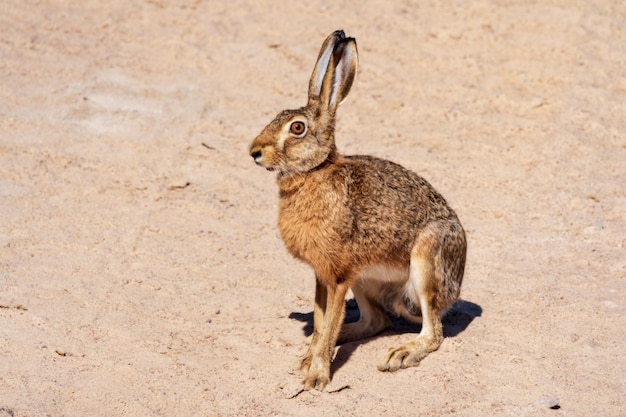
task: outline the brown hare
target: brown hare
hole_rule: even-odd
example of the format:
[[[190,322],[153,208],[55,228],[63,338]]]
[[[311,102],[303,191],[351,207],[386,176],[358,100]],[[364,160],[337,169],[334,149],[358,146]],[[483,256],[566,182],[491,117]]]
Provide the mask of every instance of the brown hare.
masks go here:
[[[458,298],[463,277],[466,257],[466,239],[464,230],[457,216],[444,199],[425,179],[393,162],[369,156],[344,156],[336,149],[334,133],[336,110],[348,94],[355,77],[357,65],[357,49],[355,39],[346,37],[341,30],[334,32],[324,41],[309,83],[307,106],[298,109],[282,111],[251,143],[249,153],[258,165],[277,173],[279,192],[279,230],[288,252],[313,268],[316,278],[313,332],[307,352],[301,362],[304,388],[323,390],[330,381],[330,364],[336,344],[373,336],[390,327],[389,312],[423,324],[419,336],[407,344],[390,349],[377,367],[382,371],[392,371],[416,365],[431,352],[437,350],[443,341],[442,315]],[[348,288],[352,290],[361,315],[356,323],[343,324],[344,302]]]

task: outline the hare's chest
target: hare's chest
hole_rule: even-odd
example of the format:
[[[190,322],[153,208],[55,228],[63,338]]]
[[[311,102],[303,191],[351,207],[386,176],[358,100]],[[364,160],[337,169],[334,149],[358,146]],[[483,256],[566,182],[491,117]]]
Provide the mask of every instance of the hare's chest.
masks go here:
[[[279,219],[278,223],[281,236],[288,251],[296,258],[306,262],[316,269],[316,265],[332,263],[333,254],[338,254],[342,252],[341,213],[341,207],[331,206],[319,200],[280,199],[279,208]]]

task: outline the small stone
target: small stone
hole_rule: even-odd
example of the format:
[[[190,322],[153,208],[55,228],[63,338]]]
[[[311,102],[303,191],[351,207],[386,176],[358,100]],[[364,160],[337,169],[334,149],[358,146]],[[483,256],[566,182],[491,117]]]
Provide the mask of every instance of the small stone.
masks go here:
[[[536,97],[531,101],[530,105],[532,109],[543,107],[541,106],[545,105],[545,101],[540,97]]]
[[[559,401],[558,397],[544,397],[535,402],[535,406],[543,408],[557,409],[561,407],[559,405]]]
[[[191,185],[191,182],[182,180],[184,181],[180,181],[174,182],[167,186],[168,191],[169,190],[173,190],[182,189],[186,188]]]
[[[295,398],[305,391],[301,383],[290,382],[280,385],[279,387],[283,394],[286,399],[290,399]]]

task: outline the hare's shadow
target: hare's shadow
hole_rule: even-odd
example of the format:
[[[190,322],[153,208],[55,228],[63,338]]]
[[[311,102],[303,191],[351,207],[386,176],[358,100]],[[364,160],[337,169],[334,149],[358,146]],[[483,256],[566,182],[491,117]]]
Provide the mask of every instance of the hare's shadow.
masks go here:
[[[482,313],[482,308],[477,304],[464,300],[458,300],[449,310],[442,320],[444,336],[445,338],[454,337],[463,332],[476,317],[480,317]],[[419,333],[421,329],[421,325],[409,321],[401,317],[390,315],[392,322],[392,329],[384,332],[380,335],[344,344],[339,347],[335,358],[331,365],[331,373],[333,373],[346,363],[351,355],[359,345],[366,343],[375,337],[392,333]],[[306,313],[292,312],[289,316],[290,319],[296,320],[304,323],[303,330],[305,337],[311,335],[313,330],[313,312]],[[354,299],[346,300],[345,318],[344,322],[348,323],[357,321],[359,317],[359,312],[358,307]]]

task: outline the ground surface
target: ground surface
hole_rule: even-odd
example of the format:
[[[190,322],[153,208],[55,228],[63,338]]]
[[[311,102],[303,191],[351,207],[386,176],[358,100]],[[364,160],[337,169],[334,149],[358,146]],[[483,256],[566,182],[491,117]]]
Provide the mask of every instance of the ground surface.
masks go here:
[[[280,4],[274,1],[7,1],[0,8],[0,416],[232,416],[257,415],[498,416],[624,416],[626,403],[626,6],[623,1],[584,1],[360,2],[358,8],[329,0]],[[278,111],[303,105],[309,76],[322,40],[338,27],[358,39],[361,70],[348,100],[340,110],[336,141],[344,153],[365,153],[393,159],[427,178],[450,201],[468,230],[469,256],[461,302],[446,320],[446,342],[418,367],[391,374],[378,372],[375,366],[387,349],[414,337],[419,328],[397,321],[395,331],[338,349],[329,393],[299,392],[298,358],[305,350],[314,286],[311,270],[289,258],[275,230],[277,193],[273,175],[253,165],[246,146]]]

